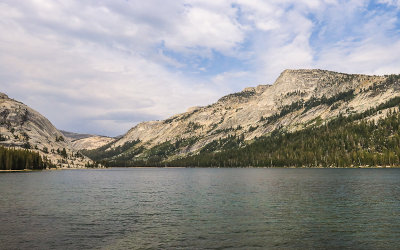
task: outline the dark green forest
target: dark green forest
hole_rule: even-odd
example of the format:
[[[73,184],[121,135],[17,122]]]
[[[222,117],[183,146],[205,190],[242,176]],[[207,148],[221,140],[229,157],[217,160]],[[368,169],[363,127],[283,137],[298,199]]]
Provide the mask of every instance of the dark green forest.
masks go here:
[[[19,149],[7,148],[0,146],[0,170],[22,170],[27,169],[36,170],[40,170],[52,167],[52,165],[47,159],[43,159],[38,153],[34,152],[24,149]]]

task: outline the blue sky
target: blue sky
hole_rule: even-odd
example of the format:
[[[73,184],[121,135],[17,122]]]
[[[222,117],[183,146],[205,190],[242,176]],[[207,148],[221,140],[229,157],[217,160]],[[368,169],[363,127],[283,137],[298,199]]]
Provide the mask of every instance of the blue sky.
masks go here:
[[[93,133],[113,136],[125,133],[129,128],[142,121],[164,119],[171,115],[186,111],[188,107],[210,104],[226,94],[239,91],[246,87],[262,84],[272,84],[283,70],[289,68],[319,68],[350,73],[381,74],[400,73],[400,0],[355,1],[325,0],[264,0],[176,0],[172,1],[152,0],[31,0],[3,0],[0,5],[0,91],[31,106],[46,116],[60,129],[84,133]]]

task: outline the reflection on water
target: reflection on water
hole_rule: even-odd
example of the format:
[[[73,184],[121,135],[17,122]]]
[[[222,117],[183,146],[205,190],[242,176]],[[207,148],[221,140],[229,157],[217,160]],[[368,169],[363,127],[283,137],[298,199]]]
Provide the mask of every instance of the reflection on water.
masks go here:
[[[122,169],[51,171],[22,173],[0,173],[0,249],[62,248],[79,249],[100,248],[104,249],[149,248],[285,248],[332,248],[393,249],[400,246],[400,169],[161,169]]]

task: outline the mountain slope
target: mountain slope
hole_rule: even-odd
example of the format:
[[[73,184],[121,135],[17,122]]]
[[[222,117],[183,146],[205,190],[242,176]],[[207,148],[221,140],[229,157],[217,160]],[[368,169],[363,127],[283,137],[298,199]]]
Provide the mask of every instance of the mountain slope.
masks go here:
[[[117,165],[125,164],[132,165],[149,165],[165,161],[169,161],[190,155],[197,154],[205,149],[216,151],[232,148],[244,147],[258,137],[267,135],[275,130],[296,131],[334,119],[340,114],[345,115],[362,112],[383,103],[396,96],[400,96],[399,76],[374,76],[338,73],[324,70],[285,70],[273,85],[261,85],[254,88],[247,88],[241,92],[225,96],[213,104],[205,107],[195,107],[182,114],[176,115],[163,121],[146,122],[139,124],[130,130],[121,138],[94,151],[84,153],[98,160],[106,160]],[[240,138],[239,142],[233,143],[232,137]]]
[[[103,136],[92,135],[92,136],[75,140],[71,141],[72,145],[75,150],[92,150],[103,146],[110,143],[114,142],[115,140],[114,138]]]
[[[58,167],[84,167],[90,160],[77,152],[59,130],[54,127],[49,120],[36,111],[22,103],[9,98],[6,94],[0,93],[0,146],[26,148],[38,152],[49,160]]]
[[[115,138],[108,137],[104,136],[95,135],[87,134],[79,134],[77,133],[60,130],[61,133],[70,141],[72,146],[74,149],[79,151],[84,149],[88,150],[92,150],[98,148],[114,141],[115,141]]]
[[[158,164],[162,166],[192,166],[215,167],[242,167],[246,166],[265,167],[364,167],[372,166],[377,167],[400,167],[400,98],[396,97],[385,103],[361,113],[338,117],[319,126],[314,126],[294,132],[285,132],[277,129],[269,135],[258,139],[253,143],[245,147],[239,148],[232,148],[218,152],[203,150],[198,154]],[[232,138],[233,142],[240,139]]]

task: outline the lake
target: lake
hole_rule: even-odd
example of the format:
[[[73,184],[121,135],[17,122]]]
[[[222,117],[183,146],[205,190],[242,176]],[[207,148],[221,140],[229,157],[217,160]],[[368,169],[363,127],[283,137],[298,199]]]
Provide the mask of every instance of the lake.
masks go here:
[[[400,169],[269,169],[145,168],[45,171],[37,172],[0,173],[0,249],[177,249],[198,249],[317,248],[394,249],[400,247]]]

